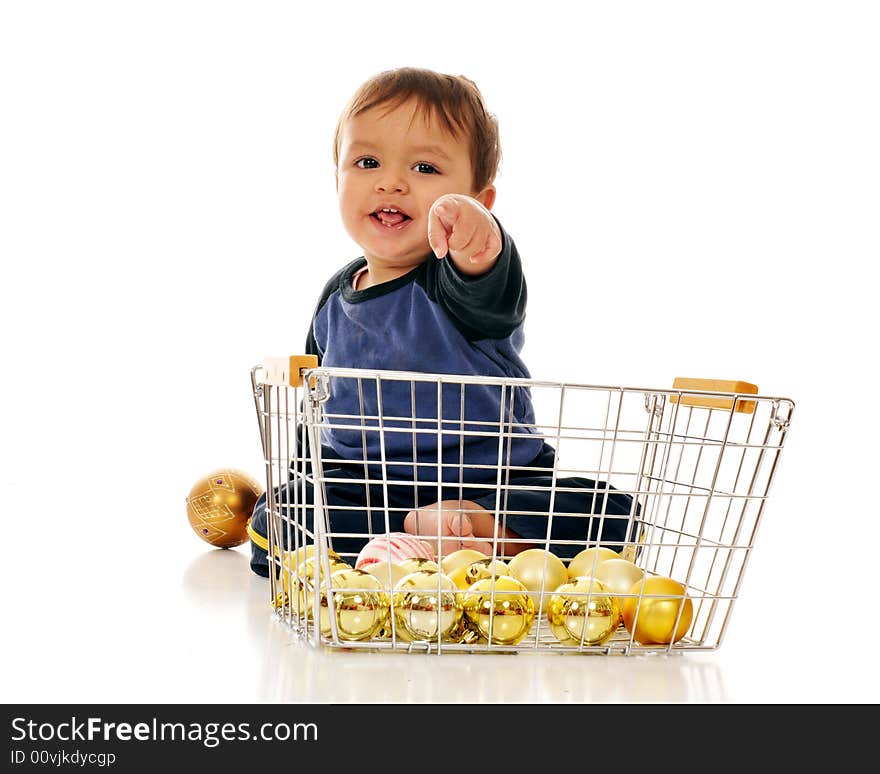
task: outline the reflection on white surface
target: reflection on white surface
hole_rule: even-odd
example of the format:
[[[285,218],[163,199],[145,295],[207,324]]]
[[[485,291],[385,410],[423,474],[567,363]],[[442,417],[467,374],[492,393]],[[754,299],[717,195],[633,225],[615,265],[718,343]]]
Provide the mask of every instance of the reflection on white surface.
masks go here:
[[[186,569],[182,578],[187,602],[203,616],[215,615],[244,630],[253,649],[249,661],[258,701],[314,703],[510,703],[651,702],[726,702],[722,671],[714,659],[696,655],[600,656],[550,653],[486,654],[449,653],[434,655],[317,648],[302,640],[274,615],[269,604],[268,582],[253,575],[242,552],[216,550],[199,555]]]
[[[511,703],[726,702],[721,670],[716,663],[689,656],[599,656],[521,653],[504,655],[451,653],[435,655],[317,649],[291,637],[278,622],[268,634],[261,684],[261,700],[315,703]]]
[[[224,607],[229,608],[245,604],[252,588],[246,581],[251,574],[247,565],[248,561],[247,556],[241,551],[217,549],[200,554],[187,566],[183,575],[183,588],[189,601],[199,605]]]
[[[794,597],[787,616],[778,618],[763,591],[779,582],[755,565],[750,591],[740,600],[729,635],[718,651],[673,655],[607,656],[547,653],[491,654],[445,653],[441,655],[335,650],[310,646],[276,619],[269,603],[268,581],[250,572],[247,545],[233,550],[212,549],[188,534],[159,547],[140,545],[135,527],[129,537],[119,530],[98,532],[86,549],[71,551],[62,543],[47,544],[44,554],[54,573],[33,573],[31,553],[9,551],[4,616],[15,625],[3,642],[0,679],[6,702],[154,703],[505,703],[756,702],[875,701],[877,694],[877,667],[867,650],[863,658],[842,657],[839,649],[816,650],[809,630],[794,624],[808,620],[815,606],[805,598]],[[101,535],[126,549],[109,551]],[[59,597],[57,579],[64,578],[64,595]]]
[[[247,642],[255,648],[261,648],[265,635],[266,619],[272,617],[268,600],[268,582],[254,574],[249,568],[249,556],[243,548],[238,550],[215,549],[201,554],[186,567],[182,580],[182,586],[187,607],[203,616],[219,621],[230,628],[229,639],[234,641],[242,634],[247,634]]]

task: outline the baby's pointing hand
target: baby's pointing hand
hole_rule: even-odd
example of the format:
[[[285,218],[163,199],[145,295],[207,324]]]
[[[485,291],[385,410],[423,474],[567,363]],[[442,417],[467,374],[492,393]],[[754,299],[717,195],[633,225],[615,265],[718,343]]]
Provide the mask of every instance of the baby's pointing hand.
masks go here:
[[[502,245],[500,230],[495,220],[487,209],[473,197],[459,194],[446,194],[435,201],[430,209],[428,219],[428,241],[436,256],[442,258],[448,254],[460,270],[467,274],[481,274],[491,268],[500,253]]]

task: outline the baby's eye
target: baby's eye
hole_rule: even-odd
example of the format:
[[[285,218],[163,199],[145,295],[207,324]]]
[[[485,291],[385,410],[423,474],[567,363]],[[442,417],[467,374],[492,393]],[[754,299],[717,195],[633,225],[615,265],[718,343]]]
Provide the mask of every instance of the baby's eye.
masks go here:
[[[377,160],[371,157],[363,157],[365,158],[358,159],[355,163],[356,166],[363,169],[376,169],[379,165]]]
[[[437,169],[430,164],[424,162],[420,162],[415,165],[415,167],[420,173],[429,174],[437,174]]]

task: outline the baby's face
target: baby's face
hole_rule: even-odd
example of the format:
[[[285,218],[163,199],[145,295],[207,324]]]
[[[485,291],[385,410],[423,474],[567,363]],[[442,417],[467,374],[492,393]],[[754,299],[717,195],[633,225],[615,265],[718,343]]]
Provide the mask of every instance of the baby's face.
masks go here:
[[[422,262],[431,252],[427,236],[429,210],[436,199],[447,193],[459,193],[481,198],[481,194],[473,191],[473,178],[467,138],[455,139],[434,120],[428,125],[412,100],[389,112],[387,105],[378,106],[351,119],[344,125],[341,137],[337,178],[337,189],[341,214],[345,228],[354,241],[362,248],[371,268],[388,275],[401,274]],[[383,208],[398,212],[383,212]]]

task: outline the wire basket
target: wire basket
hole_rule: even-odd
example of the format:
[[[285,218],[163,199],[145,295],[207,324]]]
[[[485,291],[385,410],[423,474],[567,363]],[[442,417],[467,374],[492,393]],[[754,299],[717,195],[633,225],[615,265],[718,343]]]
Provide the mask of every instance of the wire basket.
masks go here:
[[[312,645],[333,648],[419,652],[539,652],[622,654],[711,650],[720,646],[742,582],[794,410],[792,399],[763,396],[749,383],[678,378],[668,390],[452,375],[317,367],[314,357],[266,358],[251,374],[265,462],[270,601],[279,619]],[[484,559],[462,551],[463,541],[442,527],[448,513],[478,513],[494,527],[480,538]],[[416,516],[432,526],[414,536],[431,555],[401,560],[392,540]],[[366,540],[386,547],[372,573],[356,567]],[[499,407],[497,417],[486,419],[480,401]]]

